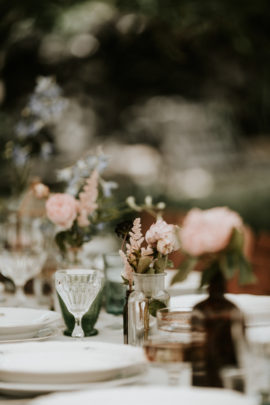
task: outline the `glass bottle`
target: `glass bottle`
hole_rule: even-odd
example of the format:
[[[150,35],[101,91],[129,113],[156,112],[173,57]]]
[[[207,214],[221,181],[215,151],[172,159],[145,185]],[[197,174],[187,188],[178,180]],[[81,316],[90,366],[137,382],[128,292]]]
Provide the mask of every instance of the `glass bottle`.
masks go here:
[[[211,280],[208,289],[209,297],[203,301],[195,305],[192,311],[192,316],[191,320],[194,345],[192,352],[192,366],[193,372],[192,381],[192,385],[196,386],[223,387],[221,371],[226,366],[238,367],[238,362],[235,338],[232,332],[233,323],[238,322],[244,330],[244,322],[242,313],[237,306],[224,297],[226,283],[221,271],[218,271]]]
[[[135,346],[142,346],[145,341],[156,331],[156,321],[155,314],[157,309],[168,306],[170,296],[164,288],[165,280],[165,273],[153,274],[142,274],[134,273],[134,291],[130,294],[128,302],[128,343]]]

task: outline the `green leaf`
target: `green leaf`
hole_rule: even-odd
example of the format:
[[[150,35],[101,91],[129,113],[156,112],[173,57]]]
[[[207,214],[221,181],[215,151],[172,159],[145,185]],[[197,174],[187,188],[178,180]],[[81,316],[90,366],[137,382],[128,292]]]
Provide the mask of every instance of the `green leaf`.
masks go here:
[[[200,288],[204,286],[204,285],[208,285],[214,276],[220,271],[219,266],[220,265],[216,262],[215,261],[212,265],[203,271],[202,274],[200,286]]]
[[[241,252],[243,251],[244,241],[244,237],[243,232],[239,231],[238,229],[234,228],[230,242],[228,248],[228,250],[231,250]]]
[[[58,232],[55,237],[55,241],[59,248],[62,252],[66,252],[65,240],[67,235],[67,232],[65,231],[61,231],[63,232]]]
[[[148,269],[151,262],[152,262],[152,258],[148,256],[145,256],[140,258],[138,263],[137,270],[138,273],[146,273]]]
[[[219,261],[219,263],[220,267],[225,278],[226,279],[228,280],[232,278],[238,270],[239,268],[239,254],[233,251],[233,252],[230,251],[223,254]]]
[[[187,277],[190,271],[193,270],[199,259],[192,257],[189,256],[182,262],[179,268],[177,273],[174,276],[171,281],[171,285],[175,284],[175,283],[184,281]]]
[[[174,268],[174,262],[172,260],[168,260],[167,263],[167,268]]]
[[[166,267],[167,267],[167,263],[168,259],[167,256],[161,256],[159,257],[158,257],[154,264],[154,268],[156,273],[163,273]]]
[[[257,279],[253,273],[252,267],[251,265],[246,259],[243,255],[239,255],[239,283],[240,285],[247,284],[255,283]]]
[[[157,310],[161,309],[166,307],[166,304],[164,302],[157,300],[154,299],[149,302],[149,313],[154,317],[156,317],[156,314]]]

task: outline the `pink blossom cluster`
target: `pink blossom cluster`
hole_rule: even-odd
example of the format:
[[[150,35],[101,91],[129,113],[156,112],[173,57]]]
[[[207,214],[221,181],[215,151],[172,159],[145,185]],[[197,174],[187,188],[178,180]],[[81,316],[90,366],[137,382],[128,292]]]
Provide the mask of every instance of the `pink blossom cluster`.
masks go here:
[[[124,263],[124,270],[123,277],[131,283],[133,276],[133,271],[137,272],[137,268],[144,263],[150,268],[154,268],[155,262],[166,256],[179,248],[179,227],[171,224],[167,224],[164,220],[159,219],[148,229],[144,238],[141,231],[141,222],[140,218],[135,218],[132,229],[129,233],[130,238],[128,243],[126,245],[126,250],[125,254],[122,250],[119,251]],[[142,246],[144,242],[147,246]]]
[[[179,249],[180,246],[179,241],[179,227],[175,225],[171,224],[167,224],[164,220],[158,219],[156,223],[152,224],[148,231],[146,233],[145,237],[146,241],[150,247],[158,249],[156,250],[164,255],[170,254],[174,251]]]
[[[90,225],[89,217],[97,208],[98,206],[96,201],[98,196],[98,172],[93,171],[92,175],[87,179],[82,191],[79,195],[79,199],[78,199],[66,193],[57,193],[50,196],[46,202],[46,209],[47,217],[55,224],[64,229],[70,229],[76,219],[77,219],[79,226],[84,227]]]
[[[243,230],[243,222],[240,216],[236,212],[232,211],[226,207],[217,207],[206,210],[202,210],[195,208],[189,211],[184,220],[182,228],[180,232],[181,244],[182,249],[188,254],[195,257],[211,253],[216,253],[225,249],[230,242],[234,228],[241,230]]]

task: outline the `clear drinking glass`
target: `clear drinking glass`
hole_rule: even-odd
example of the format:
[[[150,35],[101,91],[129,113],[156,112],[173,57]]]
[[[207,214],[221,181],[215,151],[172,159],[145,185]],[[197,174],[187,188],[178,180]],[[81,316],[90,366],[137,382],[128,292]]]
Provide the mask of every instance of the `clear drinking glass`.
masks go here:
[[[20,216],[16,213],[7,216],[4,222],[1,223],[0,244],[0,272],[6,277],[12,280],[16,288],[15,305],[25,305],[27,300],[24,291],[24,286],[28,280],[39,274],[46,259],[47,253],[46,254],[45,241],[42,232],[42,221],[37,218],[24,217]]]
[[[88,310],[98,293],[101,287],[101,279],[99,271],[90,269],[79,269],[58,270],[55,274],[55,280],[56,290],[64,302],[68,310],[75,318],[75,326],[72,333],[72,337],[80,338],[85,336],[82,327],[82,317]]]
[[[157,327],[159,332],[164,335],[170,336],[174,335],[174,339],[181,341],[185,340],[190,341],[191,325],[191,308],[175,308],[163,308],[158,310],[156,315],[157,319]]]
[[[158,368],[164,370],[167,375],[167,384],[173,386],[177,385],[184,386],[191,386],[191,365],[190,360],[191,342],[180,342],[179,340],[175,340],[173,335],[169,337],[162,335],[157,335],[146,341],[143,347],[147,359],[154,368]]]
[[[166,371],[169,385],[191,385],[191,355],[192,345],[191,322],[191,310],[188,308],[163,308],[158,310],[156,314],[158,334],[150,338],[144,345],[145,354],[152,366],[161,368]]]

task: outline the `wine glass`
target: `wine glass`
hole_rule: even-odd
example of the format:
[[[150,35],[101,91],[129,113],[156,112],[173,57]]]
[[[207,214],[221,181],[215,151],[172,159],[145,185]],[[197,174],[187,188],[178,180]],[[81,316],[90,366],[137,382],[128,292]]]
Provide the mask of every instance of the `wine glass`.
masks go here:
[[[85,336],[82,327],[82,317],[88,310],[90,306],[96,297],[101,287],[101,279],[99,271],[90,269],[69,269],[65,270],[58,270],[55,275],[55,280],[56,290],[64,302],[68,310],[75,318],[75,325],[72,333],[72,337],[81,338]]]
[[[12,280],[16,288],[15,299],[15,305],[26,305],[27,301],[24,291],[24,286],[28,280],[39,274],[45,261],[47,256],[41,229],[42,222],[37,218],[22,217],[16,213],[7,216],[6,220],[1,224],[0,245],[0,272],[6,277]]]

